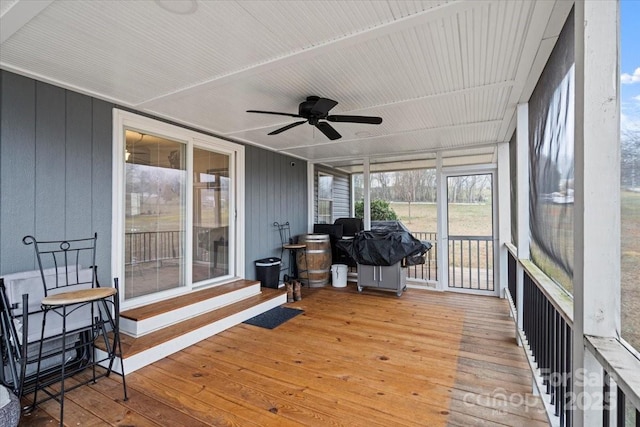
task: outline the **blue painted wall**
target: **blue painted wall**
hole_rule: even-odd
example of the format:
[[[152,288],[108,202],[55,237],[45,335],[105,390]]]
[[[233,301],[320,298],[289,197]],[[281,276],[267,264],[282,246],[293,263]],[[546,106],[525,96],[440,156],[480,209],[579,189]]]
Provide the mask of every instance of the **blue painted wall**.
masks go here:
[[[32,246],[26,247],[21,242],[23,236],[30,234],[42,239],[80,238],[98,232],[98,263],[100,280],[107,284],[111,279],[111,264],[112,130],[112,114],[113,104],[8,72],[0,70],[0,275],[36,269]],[[306,162],[252,146],[246,146],[246,184],[245,205],[246,230],[245,277],[251,279],[255,278],[254,260],[270,256],[279,256],[280,238],[273,225],[274,221],[290,221],[293,235],[306,233]]]

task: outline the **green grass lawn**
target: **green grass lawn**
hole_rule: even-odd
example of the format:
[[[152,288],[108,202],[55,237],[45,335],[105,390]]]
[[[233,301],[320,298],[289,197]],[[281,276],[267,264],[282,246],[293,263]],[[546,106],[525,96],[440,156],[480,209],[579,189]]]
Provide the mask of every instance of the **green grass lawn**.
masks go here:
[[[640,193],[623,191],[621,195],[621,214],[622,218],[621,225],[621,303],[622,325],[622,337],[633,345],[640,352]]]
[[[492,236],[492,209],[490,204],[449,204],[449,222],[450,224],[449,235],[455,235]],[[432,203],[412,203],[409,207],[409,203],[399,202],[391,202],[390,206],[396,213],[401,221],[412,231],[418,232],[423,231],[436,232],[437,228],[437,214],[436,205]]]

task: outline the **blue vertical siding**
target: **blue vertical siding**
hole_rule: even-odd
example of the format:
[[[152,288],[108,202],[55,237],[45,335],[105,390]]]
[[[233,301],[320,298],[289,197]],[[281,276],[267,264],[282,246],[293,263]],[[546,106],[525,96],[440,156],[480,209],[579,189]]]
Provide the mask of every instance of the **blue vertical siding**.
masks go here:
[[[100,281],[111,281],[112,179],[112,114],[113,104],[8,72],[0,70],[0,275],[36,269],[33,248],[24,246],[21,241],[23,236],[31,233],[40,239],[76,238],[98,233],[97,261]],[[280,238],[273,225],[274,221],[290,221],[293,235],[307,233],[306,162],[252,146],[246,146],[245,205],[245,262],[246,278],[255,278],[254,260],[261,258],[280,255]]]

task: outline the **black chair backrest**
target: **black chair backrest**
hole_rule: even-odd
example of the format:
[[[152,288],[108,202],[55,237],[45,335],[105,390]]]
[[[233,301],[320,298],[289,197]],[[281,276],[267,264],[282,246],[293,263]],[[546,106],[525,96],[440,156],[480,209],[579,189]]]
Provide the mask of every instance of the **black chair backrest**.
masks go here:
[[[97,232],[92,238],[51,241],[38,241],[35,237],[28,235],[23,238],[23,244],[28,245],[34,245],[38,265],[44,289],[44,296],[48,296],[50,291],[61,291],[72,286],[86,288],[96,287],[96,278],[95,269]],[[74,290],[79,288],[71,288]]]
[[[289,243],[293,243],[290,233],[290,225],[288,221],[284,223],[282,223],[274,222],[273,225],[278,229],[280,236],[282,246]]]
[[[343,227],[343,236],[355,236],[359,232],[363,230],[364,228],[363,220],[360,218],[338,218],[333,223],[337,225],[341,224]]]

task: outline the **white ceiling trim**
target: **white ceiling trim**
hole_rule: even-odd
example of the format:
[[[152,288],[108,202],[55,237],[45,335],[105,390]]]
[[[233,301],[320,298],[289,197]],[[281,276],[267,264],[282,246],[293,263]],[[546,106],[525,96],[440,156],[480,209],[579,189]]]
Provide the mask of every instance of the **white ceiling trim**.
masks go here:
[[[480,141],[462,146],[442,148],[435,148],[428,151],[418,149],[399,152],[377,153],[373,155],[366,155],[368,156],[359,155],[319,158],[308,162],[315,163],[338,163],[338,164],[351,161],[362,161],[364,157],[369,158],[371,163],[377,163],[381,164],[385,163],[385,159],[392,159],[391,161],[398,161],[393,159],[399,157],[413,156],[423,158],[431,158],[439,153],[454,153],[463,150],[469,150],[496,147],[497,143],[493,140],[489,141]],[[459,157],[453,154],[445,157]],[[301,155],[296,157],[304,158]],[[291,155],[289,152],[285,154]]]
[[[429,128],[421,128],[398,132],[394,132],[392,136],[410,135],[416,133],[428,133],[433,131],[452,130],[460,129],[479,126],[485,126],[498,125],[502,124],[502,120],[491,120],[487,121],[483,121],[462,124],[441,126]],[[361,143],[384,139],[389,139],[391,135],[377,135],[379,136],[374,136],[355,139],[341,139],[332,141],[322,142],[316,144],[300,145],[283,147],[276,151],[283,151],[302,148],[306,149],[316,147],[324,147],[337,144],[354,143]],[[402,153],[406,153],[404,150]]]
[[[277,58],[234,72],[176,91],[150,99],[135,106],[145,109],[164,101],[183,97],[224,85],[254,75],[310,59],[317,56],[339,49],[348,47],[416,26],[421,25],[459,13],[468,9],[481,6],[492,1],[488,0],[469,2],[459,0],[412,15],[369,29],[334,40]]]
[[[15,2],[0,18],[0,44],[4,43],[8,39],[21,28],[25,25],[53,2],[53,0],[23,0]]]

